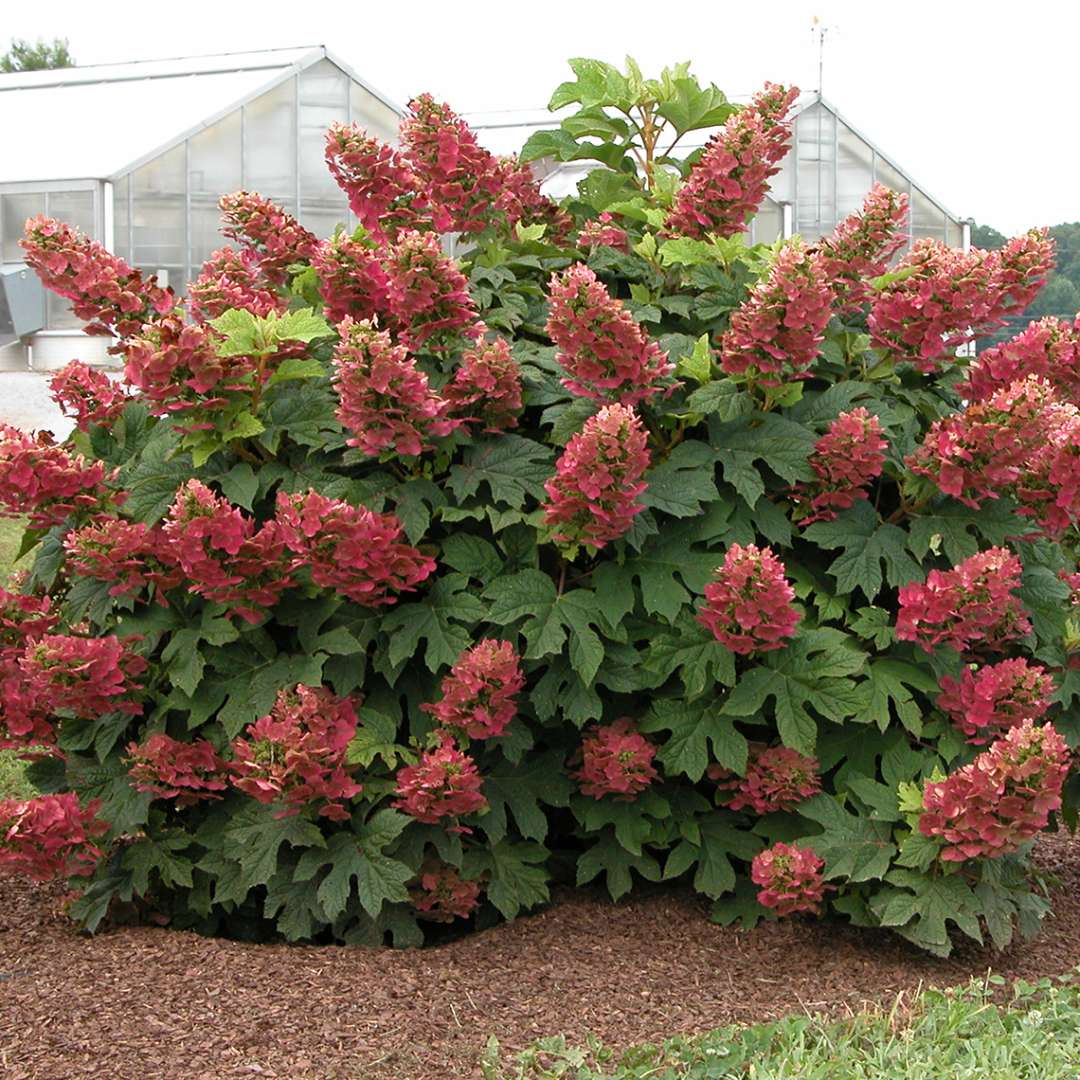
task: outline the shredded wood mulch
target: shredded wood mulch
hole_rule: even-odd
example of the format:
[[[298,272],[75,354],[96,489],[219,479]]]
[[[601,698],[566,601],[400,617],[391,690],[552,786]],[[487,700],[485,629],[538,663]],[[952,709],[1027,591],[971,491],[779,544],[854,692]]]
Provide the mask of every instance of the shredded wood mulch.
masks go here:
[[[1058,835],[1040,840],[1038,862],[1061,879],[1053,895],[1054,913],[1037,942],[1013,946],[1004,953],[961,946],[947,962],[928,957],[889,934],[812,921],[787,920],[744,931],[710,925],[702,901],[686,891],[660,890],[613,905],[595,893],[563,893],[545,912],[434,948],[411,951],[248,944],[150,927],[126,927],[90,937],[77,933],[60,914],[58,891],[0,875],[0,1075],[11,1080],[210,1078],[247,1076],[379,1080],[442,1080],[478,1076],[477,1058],[490,1033],[506,1047],[522,1047],[541,1036],[561,1033],[582,1042],[590,1032],[617,1046],[808,1010],[836,1014],[928,985],[950,985],[993,969],[1002,975],[1030,979],[1067,972],[1080,962],[1080,840]]]

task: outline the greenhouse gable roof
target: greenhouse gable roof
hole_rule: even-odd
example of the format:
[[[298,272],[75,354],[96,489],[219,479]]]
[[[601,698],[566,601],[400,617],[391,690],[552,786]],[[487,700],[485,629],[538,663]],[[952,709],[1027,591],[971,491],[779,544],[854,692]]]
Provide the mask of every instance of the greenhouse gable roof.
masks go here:
[[[297,72],[327,58],[397,112],[403,111],[320,45],[305,47],[27,72],[0,75],[0,127],[4,140],[4,152],[0,161],[0,183],[109,178],[166,149]]]

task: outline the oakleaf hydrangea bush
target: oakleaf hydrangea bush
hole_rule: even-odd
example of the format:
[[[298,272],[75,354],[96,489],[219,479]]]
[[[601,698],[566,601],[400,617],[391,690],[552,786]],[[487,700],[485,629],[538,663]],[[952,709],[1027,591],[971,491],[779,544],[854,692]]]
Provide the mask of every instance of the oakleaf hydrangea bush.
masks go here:
[[[640,882],[684,881],[713,902],[718,922],[831,915],[861,926],[884,926],[941,955],[956,932],[1000,945],[1036,930],[1049,905],[1027,861],[1036,834],[1074,811],[1080,687],[1080,328],[1049,318],[973,359],[968,346],[1028,304],[1052,266],[1052,242],[1035,230],[992,252],[906,242],[907,198],[880,186],[827,238],[750,246],[746,227],[790,145],[795,90],[770,84],[745,108],[675,66],[656,79],[578,59],[550,105],[570,113],[508,160],[490,155],[449,106],[418,96],[393,148],[352,125],[327,132],[326,161],[360,225],[320,239],[268,199],[242,191],[221,200],[227,238],[181,299],[59,221],[31,219],[23,244],[29,265],[111,344],[123,382],[75,362],[52,380],[56,400],[78,425],[70,440],[0,429],[0,509],[26,518],[31,567],[0,591],[0,742],[32,754],[39,798],[0,804],[0,866],[75,881],[74,918],[94,930],[116,901],[175,926],[240,935],[410,945],[449,928],[489,925],[547,902],[553,882],[601,883],[616,900]],[[574,195],[558,205],[539,191],[530,161],[591,162]]]

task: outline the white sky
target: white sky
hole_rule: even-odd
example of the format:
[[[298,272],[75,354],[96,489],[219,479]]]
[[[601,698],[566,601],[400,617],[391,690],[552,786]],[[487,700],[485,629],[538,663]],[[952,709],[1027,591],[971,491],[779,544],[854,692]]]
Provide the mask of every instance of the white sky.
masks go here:
[[[699,79],[714,82],[731,95],[750,93],[766,79],[817,89],[817,51],[810,28],[813,14],[831,27],[825,47],[824,93],[837,109],[951,211],[1012,234],[1034,225],[1080,220],[1080,134],[1076,120],[1080,6],[1072,0],[1028,0],[1024,4],[949,0],[775,0],[770,4],[716,0],[622,0],[616,3],[581,0],[451,0],[392,3],[306,1],[152,0],[48,0],[31,4],[0,0],[0,52],[9,37],[67,37],[78,64],[324,43],[372,84],[400,102],[427,89],[461,111],[543,106],[555,86],[570,75],[564,60],[573,54],[619,62],[630,52],[648,75],[675,61],[689,59]]]

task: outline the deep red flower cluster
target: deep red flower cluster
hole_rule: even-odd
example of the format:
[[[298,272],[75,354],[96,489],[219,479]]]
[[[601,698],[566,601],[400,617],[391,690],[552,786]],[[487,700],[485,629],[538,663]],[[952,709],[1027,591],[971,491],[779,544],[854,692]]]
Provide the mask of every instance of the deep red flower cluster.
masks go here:
[[[870,332],[878,344],[915,363],[919,371],[936,372],[948,350],[1000,325],[1005,317],[1023,310],[1045,282],[1053,261],[1053,242],[1044,230],[1034,230],[996,251],[959,251],[933,239],[920,239],[896,267],[910,272],[884,287],[874,299],[869,317]]]
[[[103,372],[74,359],[55,374],[49,381],[50,395],[63,414],[74,419],[79,431],[88,431],[91,425],[111,425],[122,412],[126,404],[131,400],[122,387]]]
[[[425,93],[412,100],[408,106],[410,115],[403,121],[400,134],[402,149],[413,170],[420,178],[432,228],[437,232],[453,231],[470,233],[481,231],[490,221],[491,209],[504,184],[498,160],[478,143],[475,133],[447,104],[438,104],[431,95]]]
[[[312,254],[311,263],[318,276],[320,294],[323,298],[326,318],[335,325],[347,317],[357,320],[371,320],[387,310],[387,276],[380,260],[380,251],[343,232],[320,243]]]
[[[346,194],[352,211],[371,235],[380,240],[395,238],[399,230],[418,227],[423,220],[416,203],[422,204],[420,181],[407,161],[392,148],[364,131],[356,124],[334,123],[328,131],[325,158],[331,175]]]
[[[384,253],[383,266],[386,276],[386,301],[400,341],[407,349],[434,351],[445,349],[462,337],[476,339],[483,331],[476,322],[476,305],[469,293],[467,279],[441,247],[438,236],[432,233],[406,231],[400,234],[395,244]]]
[[[1018,503],[1020,512],[1035,519],[1046,534],[1057,537],[1080,519],[1080,408],[1060,401],[1050,383],[1034,375],[997,390],[990,398],[933,423],[921,446],[905,460],[914,473],[930,477],[942,491],[975,508],[983,501],[1007,494]]]
[[[808,370],[816,360],[832,311],[833,295],[827,274],[819,258],[810,252],[796,239],[788,243],[776,258],[767,275],[752,288],[746,300],[731,314],[729,327],[720,339],[720,364],[725,373],[737,381],[768,387],[776,387],[790,381],[809,377]]]
[[[433,573],[436,567],[435,561],[401,539],[402,526],[393,514],[380,514],[308,491],[305,495],[278,493],[275,523],[280,539],[296,557],[289,567],[290,574],[306,566],[315,585],[330,589],[364,606],[373,607],[395,603],[399,593],[413,590]]]
[[[189,310],[196,322],[207,322],[219,316],[228,309],[245,309],[262,318],[272,313],[282,313],[288,308],[287,298],[273,288],[265,276],[258,254],[249,249],[238,251],[228,246],[213,252],[203,264],[199,276],[188,287]]]
[[[642,478],[650,463],[645,431],[633,409],[620,404],[606,406],[587,420],[582,430],[571,438],[557,462],[555,475],[544,484],[548,499],[543,507],[546,524],[559,527],[552,539],[571,545],[582,544],[597,550],[622,536],[632,527],[634,518],[645,508],[638,498],[649,486]]]
[[[1006,642],[1024,637],[1032,627],[1014,590],[1020,588],[1022,567],[1019,559],[1005,547],[995,547],[975,554],[947,571],[931,570],[925,583],[910,583],[900,588],[896,633],[898,639],[916,642],[924,651],[931,653],[941,645],[949,645],[961,652],[998,648]]]
[[[222,196],[219,205],[222,215],[222,233],[256,256],[263,275],[273,285],[282,285],[288,280],[288,267],[293,264],[307,262],[311,257],[318,243],[317,238],[291,215],[272,201],[252,192],[240,191]]]
[[[206,738],[187,742],[174,739],[163,733],[154,733],[142,743],[132,742],[126,747],[130,764],[128,771],[138,791],[151,793],[155,798],[173,799],[179,807],[189,806],[201,800],[222,798],[221,794],[228,786],[225,762]]]
[[[452,379],[443,389],[442,393],[450,412],[466,421],[483,424],[486,432],[497,432],[516,427],[522,406],[522,375],[520,366],[512,355],[509,343],[505,338],[499,337],[491,341],[481,341],[465,351]]]
[[[591,219],[582,226],[578,235],[577,246],[594,250],[599,247],[610,247],[626,253],[631,249],[628,233],[616,223],[614,216],[605,210],[595,219]]]
[[[179,489],[162,528],[167,556],[177,564],[188,578],[190,591],[211,601],[231,606],[230,614],[237,614],[250,623],[258,623],[284,590],[293,584],[282,533],[276,521],[269,521],[257,528],[254,521],[198,480],[191,479]]]
[[[781,917],[800,912],[819,913],[826,888],[823,878],[824,861],[810,849],[780,842],[756,855],[751,862],[751,879],[758,887],[757,900],[762,906],[772,909]]]
[[[1064,401],[1080,405],[1080,337],[1076,328],[1051,316],[1030,323],[1021,333],[1010,340],[983,350],[969,369],[967,381],[958,388],[959,395],[971,402],[985,401],[1018,380],[1036,375],[1053,386]]]
[[[709,766],[708,776],[717,782],[717,791],[732,793],[720,798],[720,804],[734,810],[750,809],[756,815],[791,810],[800,802],[818,793],[821,789],[818,760],[781,745],[751,744],[745,777],[734,776],[728,769],[718,765]]]
[[[574,227],[573,218],[554,201],[542,193],[540,183],[537,179],[530,164],[520,162],[514,154],[500,158],[499,162],[501,174],[502,187],[495,203],[495,210],[504,214],[511,228],[519,222],[546,225],[545,239],[563,243]]]
[[[363,789],[350,775],[346,747],[356,734],[357,718],[352,700],[336,697],[326,689],[297,685],[294,690],[280,690],[271,713],[248,725],[245,737],[237,737],[231,744],[235,759],[227,765],[234,785],[262,803],[283,803],[279,817],[294,815],[310,804],[320,803],[319,814],[333,820],[347,820],[350,812],[345,804]]]
[[[0,866],[25,874],[36,880],[45,881],[58,876],[81,876],[91,874],[104,853],[95,841],[109,830],[110,826],[96,817],[101,800],[95,800],[82,807],[76,794],[69,793],[39,796],[26,801],[8,800],[0,801]]]
[[[860,209],[839,223],[833,233],[819,242],[817,249],[828,280],[836,296],[838,311],[848,313],[855,311],[869,299],[871,292],[868,282],[886,273],[889,261],[906,242],[906,224],[909,200],[907,194],[900,194],[879,183],[874,186]]]
[[[353,433],[347,442],[372,458],[390,449],[400,455],[418,455],[430,449],[430,437],[448,435],[462,421],[447,417],[448,403],[430,388],[427,376],[408,353],[404,345],[395,345],[387,331],[380,331],[368,320],[356,322],[347,317],[337,328],[340,339],[334,350],[334,385],[340,400],[336,415],[343,426]]]
[[[785,566],[768,547],[732,544],[716,574],[716,579],[705,586],[704,599],[697,618],[725,648],[742,655],[782,648],[793,635],[801,617],[793,605],[795,591],[785,578]]]
[[[944,675],[940,683],[942,691],[936,703],[947,714],[973,745],[985,744],[1000,734],[1024,722],[1037,720],[1050,708],[1055,687],[1053,678],[1044,667],[1021,658],[1015,658],[976,668],[965,667],[959,680]]]
[[[410,103],[410,115],[401,126],[402,151],[397,151],[354,125],[333,124],[327,134],[326,161],[331,174],[348,196],[350,206],[368,232],[379,241],[394,242],[403,230],[476,232],[503,219],[510,227],[521,220],[546,223],[552,236],[564,236],[572,221],[554,202],[542,195],[530,167],[512,158],[499,160],[478,144],[476,136],[448,105],[438,103],[426,93]]]
[[[478,905],[482,886],[480,880],[464,880],[457,869],[444,863],[423,868],[417,884],[409,890],[411,904],[421,918],[436,922],[449,923],[456,918],[468,918]]]
[[[168,606],[162,594],[182,582],[183,574],[171,553],[160,528],[101,514],[81,528],[69,532],[64,539],[64,547],[69,559],[70,570],[79,575],[110,583],[109,595],[114,596],[133,596],[151,584],[157,587],[156,598],[164,606]]]
[[[255,360],[247,356],[218,357],[215,345],[218,335],[211,327],[201,324],[188,324],[178,317],[171,316],[146,325],[140,335],[129,340],[125,347],[125,374],[129,383],[138,389],[158,416],[196,409],[201,415],[225,407],[229,401],[224,392],[250,389],[248,381],[256,368]],[[213,426],[207,422],[199,422],[196,426],[208,428]]]
[[[137,716],[144,708],[130,696],[142,687],[134,681],[147,669],[146,659],[129,649],[126,643],[114,635],[89,638],[63,634],[47,634],[28,641],[18,662],[29,694],[50,711],[65,711],[78,718],[94,720],[115,711]]]
[[[676,195],[673,208],[665,227],[673,233],[695,238],[711,233],[726,237],[744,231],[750,216],[756,212],[766,194],[769,178],[776,174],[779,162],[788,152],[790,145],[790,127],[784,122],[800,91],[767,82],[749,106],[729,117],[722,130],[712,137]]]
[[[487,808],[488,800],[481,790],[483,780],[473,759],[455,746],[450,737],[444,737],[439,746],[422,753],[417,764],[400,768],[396,776],[396,807],[423,823],[434,824],[445,818],[455,818]],[[448,831],[469,832],[466,827],[457,824]]]
[[[30,684],[19,663],[29,644],[49,633],[59,621],[59,614],[53,611],[50,598],[23,595],[0,588],[0,748],[22,749],[36,745],[54,745],[56,738],[48,703],[40,698]]]
[[[834,519],[838,511],[850,508],[856,501],[867,498],[867,489],[871,482],[881,474],[888,444],[877,417],[861,407],[841,414],[831,422],[825,435],[818,439],[808,462],[816,475],[814,483],[801,485],[794,494],[797,501],[808,503],[809,515],[801,524]]]
[[[1047,826],[1049,814],[1061,807],[1061,790],[1069,769],[1070,752],[1063,738],[1050,723],[1038,727],[1027,721],[1011,729],[968,765],[947,776],[943,781],[927,781],[924,790],[924,812],[918,818],[921,834],[946,841],[939,857],[945,862],[958,862],[981,857],[996,857],[1013,852]]]
[[[72,310],[77,317],[88,322],[87,333],[125,337],[138,332],[143,323],[170,312],[177,303],[171,290],[158,287],[154,276],[144,280],[141,273],[68,224],[39,215],[27,222],[24,238],[19,242],[25,253],[25,260],[50,290],[72,301]]]
[[[27,516],[34,528],[47,528],[63,522],[74,513],[101,510],[111,500],[117,500],[117,495],[106,490],[105,483],[114,479],[115,473],[108,474],[102,461],[90,463],[81,455],[73,455],[65,448],[55,444],[49,432],[29,433],[0,422],[0,516]]]
[[[557,359],[569,376],[561,381],[572,393],[597,400],[616,399],[624,404],[637,404],[661,391],[660,381],[674,369],[667,355],[636,321],[620,300],[612,297],[605,286],[586,265],[577,263],[561,274],[553,274],[549,286],[549,314],[545,330],[559,350]]]
[[[485,639],[460,655],[441,685],[441,700],[435,704],[424,704],[420,708],[434,716],[440,727],[446,729],[453,735],[460,732],[472,739],[482,739],[500,736],[517,713],[516,694],[524,687],[525,680],[520,668],[520,659],[510,642]]]
[[[610,793],[621,801],[630,801],[654,781],[658,774],[652,763],[656,752],[655,747],[640,733],[631,719],[622,718],[606,725],[598,725],[584,735],[580,751],[582,762],[581,767],[571,775],[578,780],[581,792],[599,800]]]

